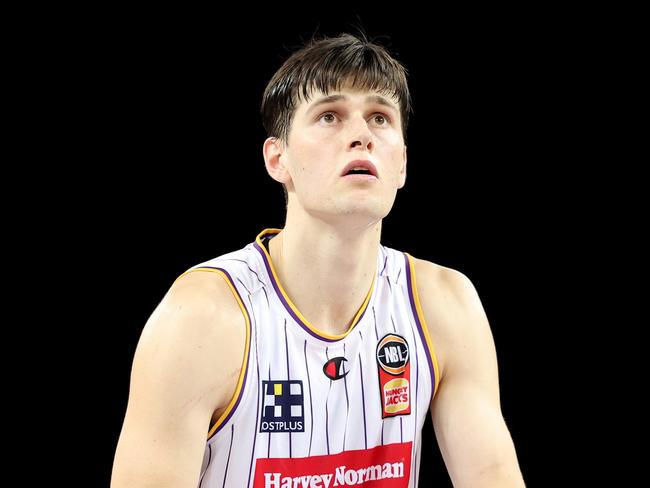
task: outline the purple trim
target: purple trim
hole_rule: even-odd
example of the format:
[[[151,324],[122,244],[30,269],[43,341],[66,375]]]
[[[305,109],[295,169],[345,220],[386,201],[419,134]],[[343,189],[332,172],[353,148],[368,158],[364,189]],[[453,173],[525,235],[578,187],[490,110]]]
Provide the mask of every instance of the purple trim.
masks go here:
[[[417,460],[418,452],[417,447],[413,448],[413,449],[415,452],[415,462],[413,467],[413,471],[415,471],[415,474],[414,487],[418,487],[417,479],[419,472],[419,470],[417,464]]]
[[[377,326],[377,322],[375,310],[373,305],[373,315],[375,328],[376,336],[377,341],[379,341],[378,334]],[[384,445],[384,420],[382,417],[381,443],[381,445]],[[382,401],[381,397],[380,399],[380,403]]]
[[[429,366],[431,376],[432,388],[431,392],[432,396],[436,388],[436,384],[437,378],[436,378],[432,360],[429,349],[429,346],[427,342],[423,331],[423,327],[418,316],[413,293],[413,284],[411,278],[411,271],[408,257],[406,253],[402,253],[405,259],[409,299],[413,316],[414,317],[427,359]]]
[[[241,262],[247,265],[248,269],[254,274],[260,283],[260,284],[264,284],[262,280],[259,277],[259,276],[256,271],[251,268],[247,261],[240,259],[228,258],[222,260],[227,261],[232,261]]]
[[[384,265],[380,273],[380,276],[383,276],[383,274],[386,268],[388,256],[386,255],[384,259]]]
[[[415,362],[416,366],[415,370],[416,378],[416,388],[414,400],[415,405],[414,409],[415,415],[415,419],[417,419],[418,401],[417,401],[419,390],[419,368],[418,349],[417,344],[414,344],[415,354]],[[416,422],[414,430],[413,451],[415,457],[413,462],[414,470],[416,470],[417,458],[417,450],[415,447],[416,442],[418,433],[417,422]],[[414,341],[415,341],[415,331],[413,327],[413,322],[409,321],[410,326]],[[423,348],[427,351],[428,347],[423,340]],[[415,482],[414,487],[419,486]],[[418,317],[415,313],[413,317]],[[408,275],[410,278],[410,273]]]
[[[234,424],[232,424],[231,427],[231,440],[228,455],[227,461],[225,469],[223,481],[222,488],[224,488],[226,483],[228,469],[231,452],[234,436]]]
[[[419,365],[417,348],[417,344],[415,344],[416,373],[416,389],[414,401],[415,405],[415,419],[418,419],[418,402],[419,380]],[[418,435],[418,431],[417,420],[414,423],[415,428],[413,442],[415,446],[417,439]],[[414,467],[417,463],[417,448],[414,448],[415,454],[415,460]],[[423,344],[423,345],[426,350],[426,344]],[[417,483],[413,486],[418,487]]]
[[[372,307],[374,322],[376,335],[376,339],[379,340],[378,337],[377,323],[375,311],[375,310],[373,305],[373,309]]]
[[[417,408],[418,404],[417,400],[419,389],[419,368],[418,351],[417,344],[414,344],[415,351],[416,373],[416,385],[415,400],[414,398],[415,404],[415,418],[417,418]],[[417,429],[416,431],[416,437],[417,435]]]
[[[326,436],[327,450],[328,456],[330,453],[329,440],[328,425],[329,421],[328,412],[328,403],[332,385],[332,380],[330,377],[330,380],[328,392],[325,405],[326,413]],[[326,359],[329,361],[328,351],[328,347],[326,347]]]
[[[264,286],[261,288],[265,296],[267,303],[267,305],[270,309],[270,303],[267,292],[266,291],[266,286]]]
[[[344,381],[346,397],[346,405],[347,403],[346,412],[346,420],[344,433],[343,450],[344,452],[345,450],[345,443],[346,439],[347,429],[349,414],[349,405],[350,407],[349,401],[347,385],[347,381],[346,380],[347,374],[343,377]],[[346,351],[345,353],[346,345],[344,342],[344,358],[346,354]]]
[[[211,444],[208,444],[209,452],[209,459],[205,469],[202,474],[201,477],[200,481],[199,488],[201,488],[204,477],[206,473],[207,472],[211,462]]]
[[[308,382],[310,397],[310,414],[311,412],[310,422],[311,426],[310,431],[310,439],[308,455],[309,457],[311,454],[311,450],[313,434],[313,424],[314,426],[313,417],[313,407],[311,387],[310,378],[307,359],[306,352],[307,340],[305,340],[304,345],[304,350],[305,362],[307,374]]]
[[[332,339],[326,338],[314,332],[297,316],[285,298],[276,281],[265,253],[261,248],[257,242],[253,242],[254,246],[260,254],[262,258],[267,271],[267,273],[279,299],[287,311],[296,322],[308,333],[312,336],[323,341],[330,342],[336,342],[346,337],[338,339]],[[360,323],[370,305],[375,293],[374,292],[377,285],[377,279],[375,279],[368,304],[355,324],[355,328]],[[262,236],[263,239],[266,236]]]
[[[254,434],[253,437],[253,443],[251,455],[251,459],[249,467],[249,473],[246,487],[250,486],[252,470],[254,454],[255,454],[255,448],[257,436],[257,431],[259,418],[260,406],[260,376],[259,367],[258,344],[258,338],[257,323],[255,323],[255,346],[256,358],[257,380],[257,394],[256,413],[255,417],[256,421]]]
[[[243,378],[242,385],[235,403],[227,416],[215,431],[210,438],[214,437],[226,424],[231,418],[239,405],[245,389],[251,354],[251,346],[253,337],[252,334],[252,325],[251,317],[245,304],[243,299],[240,294],[234,281],[229,273],[223,268],[207,266],[201,266],[194,269],[214,269],[223,272],[232,285],[245,311],[248,325],[249,347],[248,356],[246,359],[246,367]]]
[[[287,364],[287,380],[291,380],[290,379],[289,358],[288,347],[287,328],[286,319],[285,320],[284,326],[285,338],[286,356]],[[290,459],[292,456],[292,443],[291,432],[289,432],[289,443]],[[270,432],[269,434],[269,439],[270,437]],[[304,416],[304,411],[303,414]]]
[[[284,322],[285,342],[286,354],[287,374],[287,380],[290,380],[290,370],[289,363],[288,344],[287,329],[286,318]]]
[[[250,296],[251,293],[249,289],[248,291],[248,289],[239,277],[237,277],[238,281],[240,282],[242,286]]]
[[[269,429],[268,436],[267,456],[267,458],[270,458],[270,454],[271,436],[271,432]],[[269,364],[268,377],[269,383],[271,382],[270,363]],[[267,386],[267,391],[263,391],[264,395],[266,395],[268,391],[268,383]]]
[[[363,379],[363,373],[361,357],[359,353],[360,376],[361,387],[362,397],[363,417],[364,421],[364,432],[365,448],[368,449],[367,440],[367,433],[366,420],[365,397],[364,391],[363,384],[364,386]]]

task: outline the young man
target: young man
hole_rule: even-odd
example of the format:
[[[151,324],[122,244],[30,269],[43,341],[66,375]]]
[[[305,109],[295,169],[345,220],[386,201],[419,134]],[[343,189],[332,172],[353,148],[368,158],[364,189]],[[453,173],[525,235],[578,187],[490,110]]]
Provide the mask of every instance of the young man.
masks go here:
[[[134,359],[129,402],[115,458],[112,487],[325,487],[361,485],[416,488],[420,462],[421,431],[427,412],[431,410],[438,442],[455,487],[524,487],[513,444],[501,413],[495,350],[488,322],[474,287],[463,274],[380,245],[382,219],[390,212],[398,189],[405,185],[407,161],[405,139],[410,100],[404,68],[381,47],[348,34],[314,41],[290,57],[268,83],[262,105],[263,120],[270,137],[263,143],[267,173],[286,188],[287,214],[284,229],[265,229],[247,247],[195,266],[176,280],[145,326]]]

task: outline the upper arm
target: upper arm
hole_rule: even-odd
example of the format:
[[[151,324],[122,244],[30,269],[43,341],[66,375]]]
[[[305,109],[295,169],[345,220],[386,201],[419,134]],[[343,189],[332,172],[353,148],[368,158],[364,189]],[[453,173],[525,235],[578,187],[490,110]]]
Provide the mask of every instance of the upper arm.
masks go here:
[[[215,273],[193,272],[179,278],[149,318],[142,332],[133,360],[128,406],[115,456],[111,484],[112,488],[133,487],[197,487],[210,422],[213,412],[229,401],[229,393],[224,387],[226,378],[238,372],[242,362],[245,338],[245,323],[236,301],[225,280]]]
[[[430,332],[438,348],[437,353],[441,363],[441,378],[438,390],[431,404],[431,413],[438,443],[450,476],[455,487],[519,487],[524,486],[511,437],[505,423],[500,406],[497,359],[494,343],[487,318],[475,289],[470,280],[459,272],[426,263],[422,268],[424,292],[422,306]]]

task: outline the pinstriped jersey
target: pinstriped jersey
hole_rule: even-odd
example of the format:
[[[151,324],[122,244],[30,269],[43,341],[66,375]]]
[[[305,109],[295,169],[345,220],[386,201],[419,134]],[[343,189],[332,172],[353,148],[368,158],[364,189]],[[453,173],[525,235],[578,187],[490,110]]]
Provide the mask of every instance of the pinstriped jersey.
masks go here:
[[[296,308],[278,280],[268,249],[268,243],[281,229],[264,229],[254,241],[243,248],[192,267],[187,272],[212,272],[220,274],[227,282],[244,316],[247,330],[242,368],[234,395],[226,409],[208,433],[199,484],[200,488],[245,487],[263,488],[363,486],[374,487],[416,487],[420,461],[421,431],[438,379],[438,367],[419,303],[412,256],[380,244],[372,287],[345,335],[335,336],[319,331]]]

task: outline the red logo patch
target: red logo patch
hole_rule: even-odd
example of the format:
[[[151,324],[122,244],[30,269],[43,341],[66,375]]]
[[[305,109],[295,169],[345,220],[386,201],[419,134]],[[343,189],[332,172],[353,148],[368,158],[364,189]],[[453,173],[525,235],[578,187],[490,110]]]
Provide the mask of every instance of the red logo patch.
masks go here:
[[[326,376],[332,380],[337,380],[342,378],[346,376],[350,371],[344,371],[344,367],[343,362],[348,360],[343,357],[336,357],[327,361],[323,367],[323,371]]]
[[[296,487],[327,488],[360,485],[369,488],[407,488],[410,479],[411,453],[412,442],[385,445],[369,449],[346,451],[338,454],[296,458],[269,458],[257,459],[253,488],[292,488]]]

